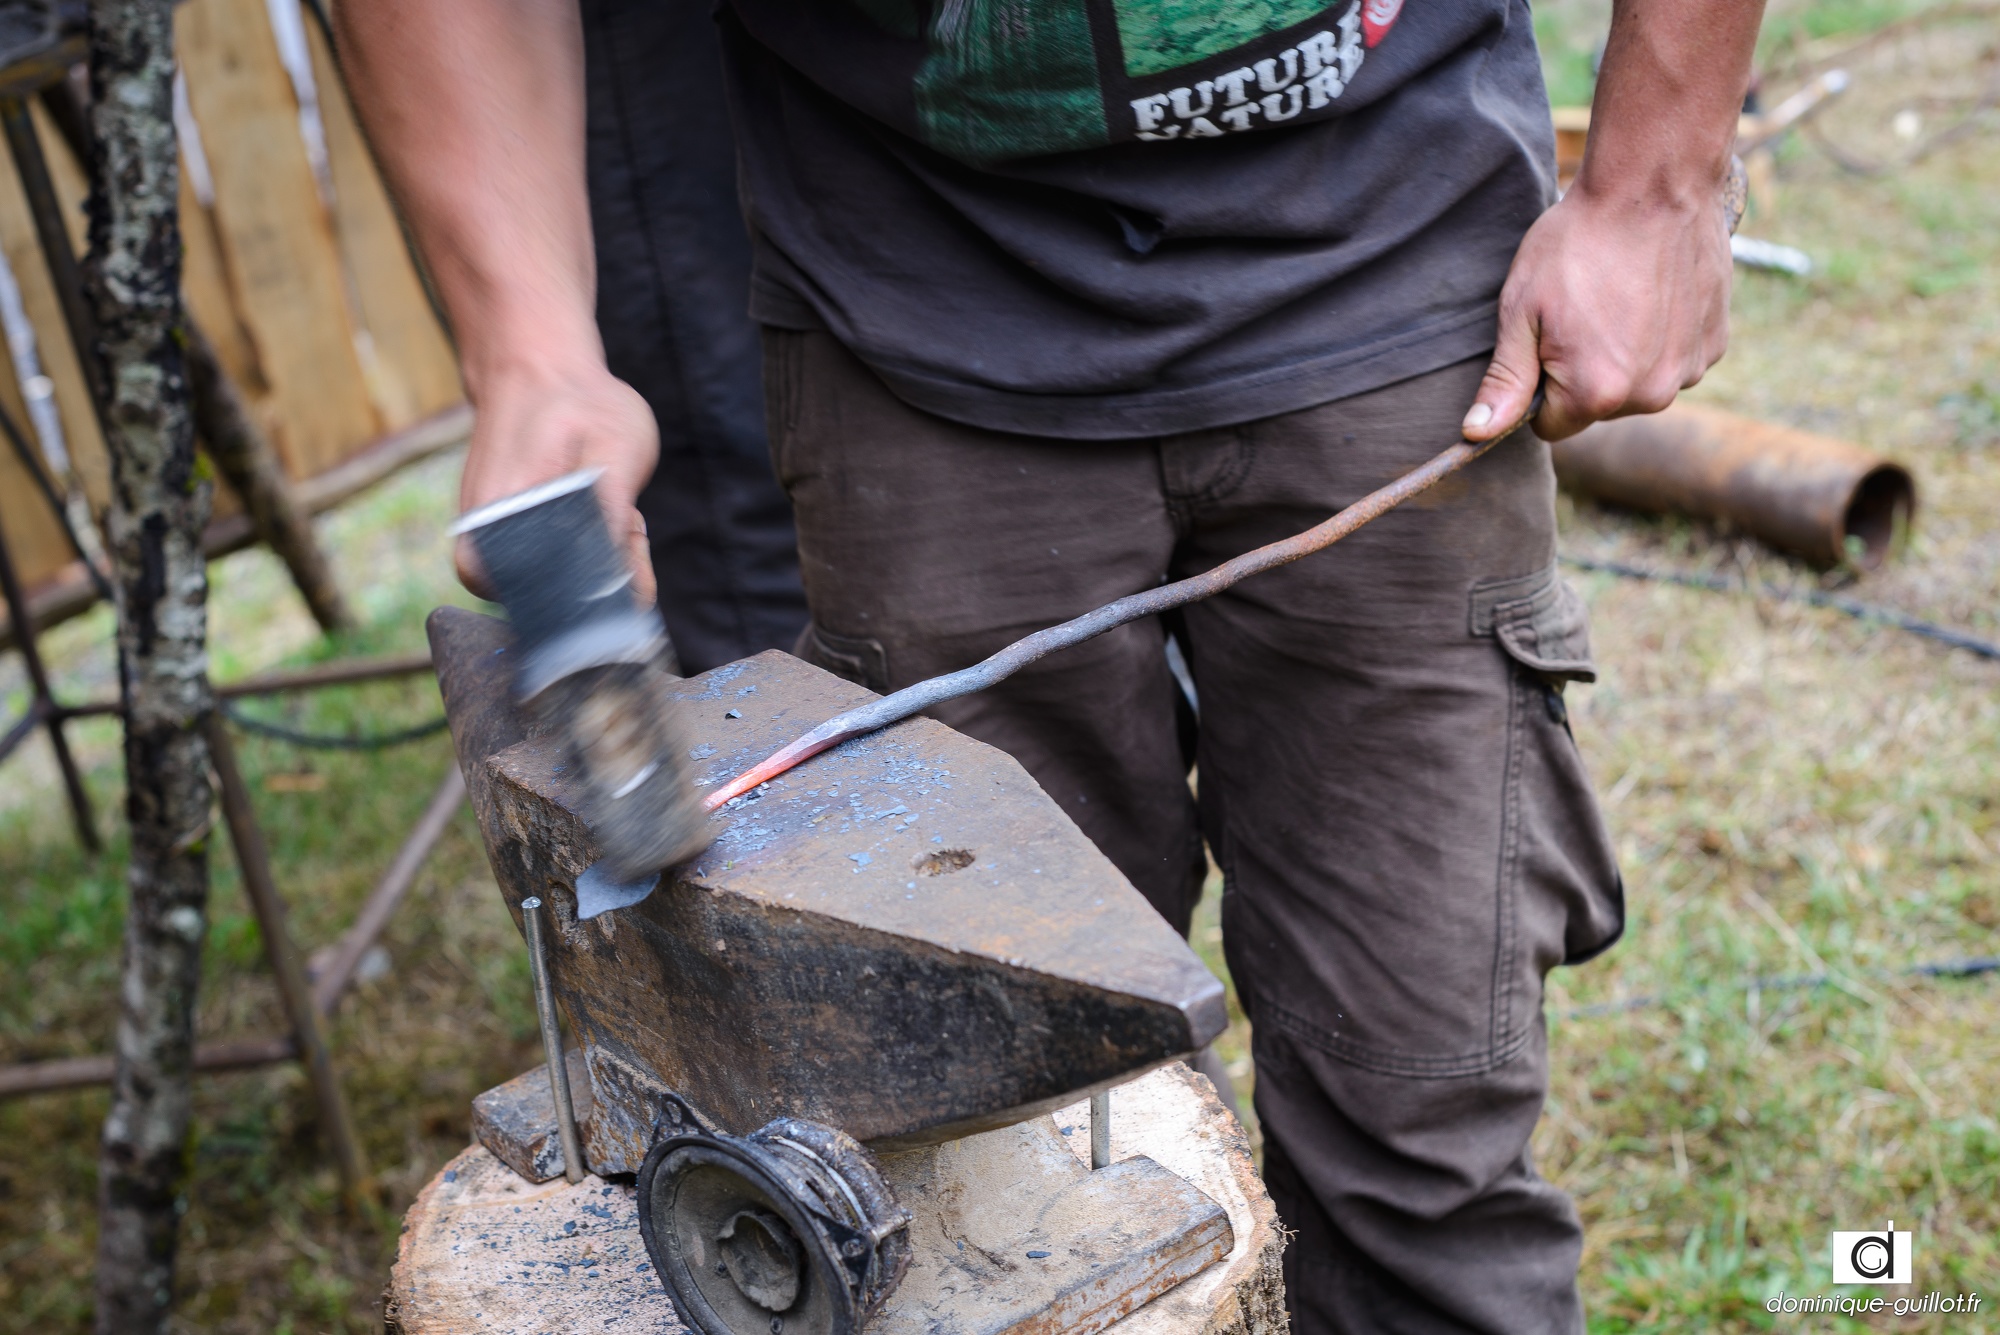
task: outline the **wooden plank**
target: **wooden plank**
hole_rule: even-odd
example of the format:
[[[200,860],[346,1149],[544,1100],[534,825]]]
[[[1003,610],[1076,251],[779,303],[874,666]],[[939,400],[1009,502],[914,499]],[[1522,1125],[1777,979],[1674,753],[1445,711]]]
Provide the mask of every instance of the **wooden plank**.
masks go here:
[[[80,258],[88,252],[88,221],[86,206],[89,190],[87,174],[70,150],[55,122],[38,98],[27,103],[59,201],[74,254]]]
[[[93,509],[101,510],[109,500],[109,464],[89,394],[61,310],[11,153],[0,143],[0,246],[19,286],[26,315],[36,332],[38,355],[45,375],[51,377],[56,408],[72,460]],[[65,192],[75,176],[74,160],[51,126],[41,141],[67,217],[76,202]],[[31,587],[50,571],[31,575],[24,560],[23,578]]]
[[[272,392],[229,279],[220,240],[211,211],[199,202],[184,161],[180,192],[181,222],[184,243],[183,292],[190,316],[205,333],[216,350],[218,360],[242,392],[268,434],[275,426],[267,415],[274,411]]]
[[[199,124],[216,189],[215,219],[229,276],[276,407],[272,438],[292,477],[306,477],[332,466],[381,433],[381,419],[373,405],[356,347],[337,244],[316,186],[298,126],[298,107],[261,0],[192,0],[177,10],[176,35],[192,109]]]
[[[463,400],[454,352],[434,314],[407,249],[400,224],[356,120],[334,62],[317,24],[306,25],[333,181],[336,233],[374,355],[370,378],[389,429],[397,429]]]

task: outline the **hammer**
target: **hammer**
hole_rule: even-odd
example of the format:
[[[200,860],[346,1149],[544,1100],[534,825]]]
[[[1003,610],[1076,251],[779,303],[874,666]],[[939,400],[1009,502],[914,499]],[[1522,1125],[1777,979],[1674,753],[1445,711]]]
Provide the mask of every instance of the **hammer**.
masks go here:
[[[513,675],[516,698],[563,740],[569,776],[581,785],[583,811],[604,855],[578,886],[582,916],[643,898],[659,871],[694,856],[707,846],[706,819],[688,771],[688,741],[668,688],[678,670],[660,613],[636,600],[628,557],[614,544],[593,487],[603,470],[584,469],[467,513],[450,530],[468,536],[515,631]]]

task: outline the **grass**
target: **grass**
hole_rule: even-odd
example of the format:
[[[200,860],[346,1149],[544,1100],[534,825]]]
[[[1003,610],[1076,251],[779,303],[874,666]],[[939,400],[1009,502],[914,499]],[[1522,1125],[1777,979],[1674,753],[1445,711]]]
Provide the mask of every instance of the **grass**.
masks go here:
[[[1598,962],[1551,976],[1552,1096],[1534,1143],[1542,1170],[1574,1194],[1589,1228],[1582,1282],[1594,1332],[2000,1329],[1987,1314],[1864,1320],[1768,1315],[1769,1295],[1831,1292],[1826,1234],[1891,1218],[1916,1231],[1917,1293],[1984,1290],[2000,1262],[2000,980],[1899,977],[1913,963],[2000,953],[2000,667],[1809,608],[1586,575],[1602,682],[1571,694],[1573,719],[1622,854],[1632,918],[1626,940]],[[1810,280],[1740,275],[1732,354],[1694,394],[1700,400],[1862,442],[1900,458],[1918,474],[1924,507],[1908,549],[1853,594],[2000,637],[2000,146],[1989,129],[1896,174],[1853,178],[1805,142],[1780,154],[1777,194],[1759,201],[1748,230],[1807,249],[1821,264]],[[403,1206],[467,1137],[469,1096],[535,1061],[525,957],[493,890],[468,817],[459,818],[386,938],[391,969],[348,999],[333,1033],[344,1078],[387,1202],[367,1219],[342,1215],[299,1073],[288,1067],[201,1080],[177,1321],[188,1332],[373,1331]],[[105,1050],[123,910],[116,727],[98,720],[75,730],[112,850],[95,864],[76,852],[43,747],[31,743],[0,775],[0,1061]],[[327,521],[326,537],[370,628],[336,646],[320,643],[270,558],[245,552],[215,567],[218,677],[348,652],[417,648],[427,607],[454,598],[441,538],[456,464],[445,459],[404,476]],[[245,738],[242,751],[302,943],[331,942],[352,915],[448,764],[448,744],[436,738],[391,752],[313,753]],[[82,1331],[88,1324],[96,1137],[106,1100],[94,1090],[0,1104],[0,1332]],[[1777,582],[1832,582],[1713,528],[1564,503],[1567,550]],[[217,864],[200,1025],[208,1038],[272,1032],[279,1019],[254,928],[227,858]],[[1826,118],[1841,143],[1869,143],[1910,100],[1956,86],[1929,63],[1887,58],[1855,64],[1856,88]],[[253,706],[315,729],[389,729],[435,712],[435,689],[405,681]],[[1766,35],[1774,59],[1800,30],[1819,50],[1908,6],[1778,4]],[[100,611],[47,637],[58,679],[71,697],[109,690],[108,617]],[[1559,0],[1536,7],[1552,58],[1584,73],[1605,8],[1598,0]],[[1239,1020],[1220,1048],[1248,1091],[1247,1035]],[[1197,920],[1195,945],[1220,968],[1212,905]],[[5,663],[0,692],[19,707],[18,668]],[[1752,986],[1753,981],[1816,975],[1822,986]]]
[[[200,1080],[196,1088],[193,1185],[183,1231],[178,1321],[185,1330],[362,1332],[379,1328],[378,1304],[402,1209],[433,1171],[466,1143],[469,1097],[533,1064],[538,1045],[523,952],[491,884],[469,815],[459,816],[386,936],[390,971],[351,995],[332,1029],[342,1075],[371,1162],[387,1193],[385,1210],[365,1219],[342,1215],[334,1175],[314,1132],[310,1095],[296,1066]],[[122,923],[124,852],[115,725],[91,721],[74,730],[111,848],[95,863],[76,849],[45,750],[33,744],[0,772],[0,970],[11,984],[0,995],[0,1058],[31,1061],[106,1050]],[[457,462],[449,458],[414,471],[327,522],[323,533],[369,627],[336,643],[322,643],[271,557],[247,552],[214,566],[216,675],[223,680],[273,664],[421,647],[421,615],[440,600],[469,601],[452,588],[439,530],[450,514]],[[451,760],[444,737],[377,753],[313,752],[239,736],[240,752],[300,942],[308,948],[335,940],[379,876]],[[107,1097],[86,1090],[0,1104],[0,1331],[84,1330],[89,1324],[96,1139]],[[199,1025],[204,1038],[276,1033],[283,1025],[256,928],[223,841],[218,841]],[[435,715],[436,686],[405,680],[248,703],[245,708],[320,732],[379,732]],[[110,689],[109,620],[102,611],[54,631],[44,642],[69,696]],[[8,709],[25,698],[10,679]]]
[[[1773,1293],[1832,1293],[1827,1233],[1892,1217],[1915,1233],[1917,1293],[1988,1288],[2000,1257],[1999,983],[1894,976],[1912,963],[1999,954],[2000,668],[1809,609],[1592,576],[1578,580],[1591,603],[1602,682],[1577,696],[1573,717],[1621,849],[1632,913],[1628,939],[1600,962],[1550,978],[1554,1087],[1535,1145],[1543,1170],[1577,1196],[1589,1230],[1583,1278],[1593,1331],[2000,1329],[1989,1314],[1894,1318],[1771,1316],[1762,1305]],[[1807,281],[1739,273],[1731,354],[1694,394],[1701,401],[1855,440],[1904,460],[1918,476],[1924,508],[1908,550],[1849,592],[2000,639],[2000,550],[1992,517],[2000,500],[2000,147],[1989,130],[1899,173],[1860,179],[1797,140],[1780,157],[1778,189],[1754,210],[1745,230],[1804,248],[1822,264]],[[1567,550],[1790,583],[1813,576],[1743,541],[1687,521],[1642,519],[1566,502],[1562,539]],[[1865,144],[1918,96],[1956,87],[1962,60],[1909,44],[1854,63],[1855,87],[1823,121],[1837,143]],[[1774,52],[1802,32],[1824,51],[1914,5],[1774,6],[1764,46]],[[1991,17],[1948,33],[1975,60],[2000,37]],[[1831,975],[1831,985],[1774,990],[1745,985],[1758,977]],[[1581,1011],[1635,996],[1661,999],[1643,1010]]]

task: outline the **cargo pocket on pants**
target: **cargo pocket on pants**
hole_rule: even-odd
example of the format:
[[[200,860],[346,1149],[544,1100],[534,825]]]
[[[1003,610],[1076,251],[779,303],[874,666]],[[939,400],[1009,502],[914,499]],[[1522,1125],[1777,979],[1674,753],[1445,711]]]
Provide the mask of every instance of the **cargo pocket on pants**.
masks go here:
[[[1508,1026],[1531,1022],[1539,1006],[1542,976],[1555,965],[1580,963],[1610,947],[1624,931],[1624,893],[1613,847],[1571,730],[1563,691],[1569,682],[1597,680],[1589,639],[1587,609],[1578,593],[1550,567],[1533,575],[1476,586],[1471,599],[1471,631],[1492,639],[1511,662],[1508,779],[1503,827],[1504,883],[1515,891],[1502,908],[1515,914],[1517,973],[1501,984],[1507,994],[1500,1009]]]
[[[809,621],[793,649],[794,656],[879,694],[886,694],[889,690],[886,650],[879,640],[838,635]]]

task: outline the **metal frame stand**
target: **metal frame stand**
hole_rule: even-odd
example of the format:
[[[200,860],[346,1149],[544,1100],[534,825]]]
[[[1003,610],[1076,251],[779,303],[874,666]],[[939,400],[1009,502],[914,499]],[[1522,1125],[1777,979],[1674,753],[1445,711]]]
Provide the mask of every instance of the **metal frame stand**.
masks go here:
[[[205,730],[225,818],[245,889],[258,921],[267,959],[273,970],[299,1059],[306,1071],[317,1104],[321,1128],[336,1156],[345,1193],[354,1200],[365,1190],[368,1174],[349,1110],[336,1073],[306,973],[287,925],[287,910],[273,877],[265,844],[221,714],[211,711],[205,720]]]

